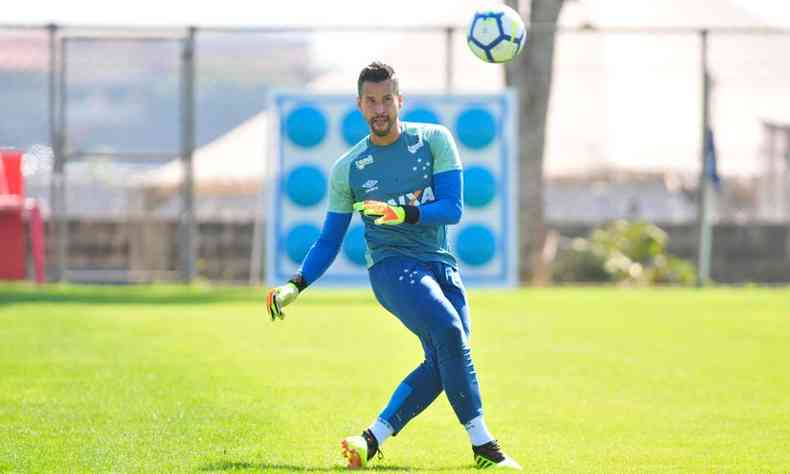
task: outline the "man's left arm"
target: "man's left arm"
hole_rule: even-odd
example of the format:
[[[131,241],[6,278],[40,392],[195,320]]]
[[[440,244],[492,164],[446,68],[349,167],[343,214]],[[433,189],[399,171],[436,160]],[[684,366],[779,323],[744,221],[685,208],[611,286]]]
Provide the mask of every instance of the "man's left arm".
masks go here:
[[[456,224],[460,221],[463,211],[462,197],[463,177],[461,170],[451,170],[434,175],[434,201],[420,206],[402,205],[393,205],[379,201],[364,201],[355,203],[353,209],[367,216],[378,216],[374,223],[378,225],[416,224],[437,225],[447,225]]]
[[[452,134],[445,126],[435,125],[425,128],[425,137],[433,157],[433,189],[435,201],[421,205],[419,209],[419,218],[417,223],[429,225],[450,225],[459,223],[463,213],[463,176],[462,165],[459,152]]]
[[[436,200],[432,202],[424,204],[416,208],[418,215],[416,223],[430,225],[450,225],[457,224],[461,219],[463,212],[463,203],[462,199],[463,191],[463,174],[461,170],[456,169],[434,174],[434,195]]]

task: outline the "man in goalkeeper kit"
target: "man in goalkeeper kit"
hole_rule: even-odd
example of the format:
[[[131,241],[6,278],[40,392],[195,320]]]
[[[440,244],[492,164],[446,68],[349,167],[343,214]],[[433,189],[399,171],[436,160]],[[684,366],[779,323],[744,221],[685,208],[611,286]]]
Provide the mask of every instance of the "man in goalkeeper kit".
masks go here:
[[[361,435],[347,437],[340,443],[349,468],[365,467],[387,439],[401,431],[408,422],[426,408],[444,391],[458,419],[469,434],[476,466],[521,468],[517,462],[503,453],[484,421],[480,391],[469,346],[470,326],[469,309],[455,258],[448,249],[446,226],[458,223],[462,214],[462,166],[453,137],[444,126],[401,122],[398,116],[403,103],[394,69],[386,64],[375,62],[361,70],[358,80],[358,106],[372,132],[337,160],[332,167],[329,206],[320,237],[308,252],[298,272],[284,285],[270,290],[267,295],[267,308],[273,320],[283,317],[283,308],[294,301],[301,292],[324,273],[337,255],[354,210],[360,212],[365,225],[366,255],[371,286],[378,301],[420,339],[425,355],[425,360],[398,385],[385,408]]]

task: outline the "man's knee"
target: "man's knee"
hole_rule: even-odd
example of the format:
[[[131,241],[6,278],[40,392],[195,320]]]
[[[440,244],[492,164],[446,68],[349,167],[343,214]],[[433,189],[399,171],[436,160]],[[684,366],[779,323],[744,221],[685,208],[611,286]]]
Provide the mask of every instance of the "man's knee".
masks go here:
[[[440,318],[431,325],[431,335],[440,357],[443,355],[455,355],[462,354],[467,347],[467,338],[460,319],[456,317]]]

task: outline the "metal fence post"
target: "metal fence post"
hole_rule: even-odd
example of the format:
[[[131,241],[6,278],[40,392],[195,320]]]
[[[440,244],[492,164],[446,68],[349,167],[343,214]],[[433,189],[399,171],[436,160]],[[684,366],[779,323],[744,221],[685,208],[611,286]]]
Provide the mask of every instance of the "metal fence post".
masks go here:
[[[195,27],[189,27],[186,36],[183,41],[181,73],[181,156],[183,168],[182,199],[182,208],[180,226],[181,278],[184,283],[191,283],[195,276],[195,239],[194,182],[193,153],[195,146],[195,99],[194,92],[195,72],[194,51]]]
[[[445,54],[446,60],[445,83],[445,89],[448,94],[453,90],[453,81],[454,65],[453,54],[454,48],[453,41],[454,27],[447,27],[445,30]]]
[[[57,190],[56,169],[60,166],[58,162],[62,156],[62,151],[59,146],[58,110],[57,67],[57,42],[58,26],[54,24],[47,25],[48,35],[49,60],[48,69],[48,122],[50,147],[53,152],[52,173],[50,177],[50,212],[49,221],[51,230],[57,230]],[[61,280],[63,270],[61,266],[62,262],[58,246],[56,250],[56,274],[51,276],[56,281]]]
[[[708,65],[708,30],[704,29],[700,31],[701,51],[700,60],[702,80],[702,91],[701,112],[702,118],[701,135],[700,168],[698,190],[698,231],[699,235],[698,245],[697,287],[704,287],[710,278],[710,271],[712,232],[710,217],[710,186],[708,172],[706,138],[707,133],[710,127],[710,77]]]
[[[50,203],[51,221],[54,225],[56,268],[53,281],[63,281],[66,277],[66,259],[68,234],[67,230],[66,207],[66,185],[65,166],[67,149],[66,110],[67,93],[66,74],[67,38],[60,38],[59,57],[55,41],[56,30],[52,29],[50,39],[51,56],[50,61],[50,76],[51,86],[50,93],[54,95],[50,102],[52,108],[51,115],[54,125],[53,150],[54,160],[50,186]],[[58,77],[57,82],[55,78],[56,73]]]

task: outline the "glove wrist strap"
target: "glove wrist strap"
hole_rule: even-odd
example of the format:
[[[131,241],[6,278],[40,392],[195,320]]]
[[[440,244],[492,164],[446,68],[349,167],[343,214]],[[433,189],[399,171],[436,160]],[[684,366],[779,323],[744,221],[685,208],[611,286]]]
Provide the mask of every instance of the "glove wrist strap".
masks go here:
[[[404,209],[404,222],[410,224],[418,224],[420,216],[420,211],[418,207],[409,205],[400,206]]]

